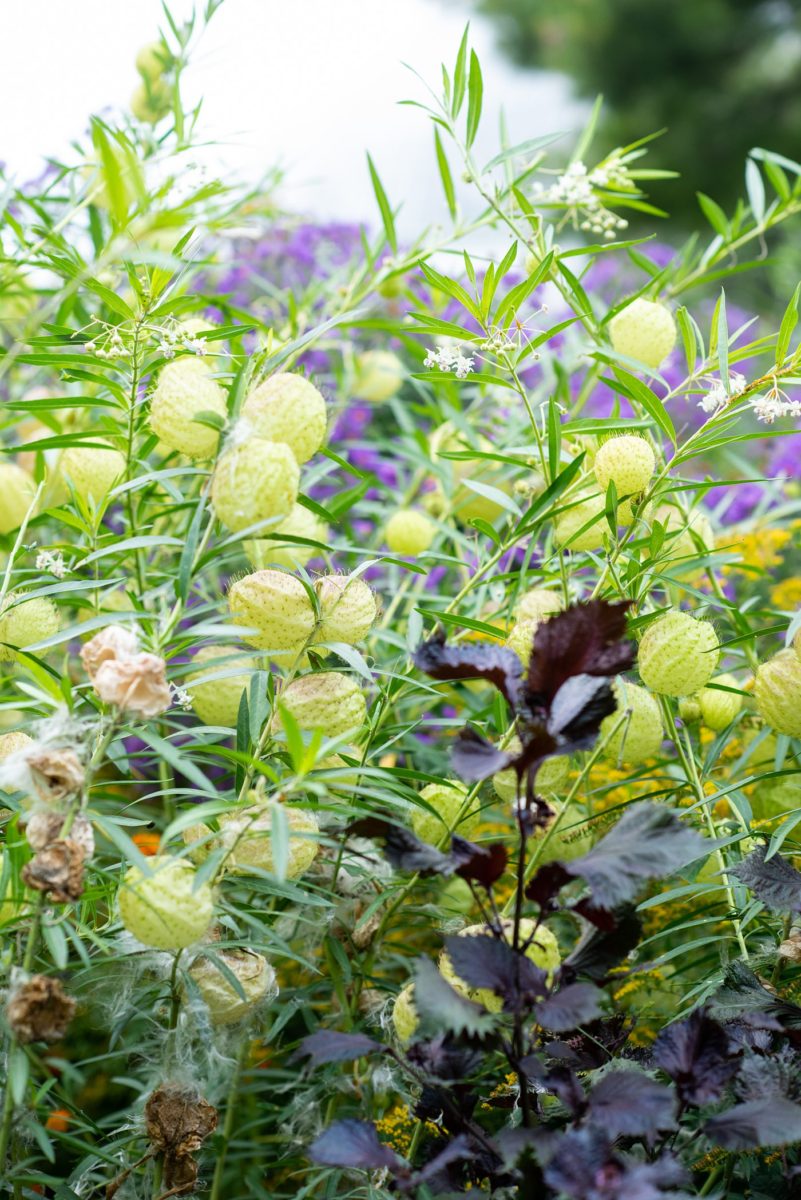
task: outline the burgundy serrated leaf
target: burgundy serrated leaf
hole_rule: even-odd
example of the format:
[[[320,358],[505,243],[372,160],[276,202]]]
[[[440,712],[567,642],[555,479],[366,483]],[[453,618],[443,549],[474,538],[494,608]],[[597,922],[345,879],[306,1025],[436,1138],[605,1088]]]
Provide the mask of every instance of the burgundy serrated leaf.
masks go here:
[[[413,661],[416,667],[432,678],[447,681],[482,679],[497,688],[513,709],[517,707],[522,679],[522,666],[516,653],[509,648],[490,641],[448,645],[441,630],[414,652]]]

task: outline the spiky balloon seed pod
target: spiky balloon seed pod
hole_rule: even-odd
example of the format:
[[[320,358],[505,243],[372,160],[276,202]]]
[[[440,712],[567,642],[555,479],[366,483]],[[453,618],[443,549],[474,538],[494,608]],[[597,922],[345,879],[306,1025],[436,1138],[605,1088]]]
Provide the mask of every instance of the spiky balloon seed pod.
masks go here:
[[[605,538],[612,538],[605,511],[605,498],[596,492],[580,494],[572,499],[570,504],[557,515],[554,522],[554,539],[558,547],[575,551],[597,550],[603,547]],[[618,507],[618,517],[620,524],[630,523],[631,515],[630,506],[625,502]]]
[[[216,382],[208,365],[197,357],[184,357],[168,363],[161,369],[156,386],[151,395],[149,422],[152,429],[166,448],[182,453],[193,459],[204,459],[213,457],[217,449],[220,435],[219,431],[196,420],[202,414],[213,413],[224,422],[227,415],[226,395],[222,387]]]
[[[403,362],[391,351],[375,349],[365,351],[356,357],[356,377],[352,394],[354,399],[377,403],[383,403],[395,396],[403,384],[405,373]]]
[[[562,610],[564,606],[561,596],[549,589],[535,587],[524,593],[518,601],[514,609],[514,615],[517,621],[534,621],[538,623],[544,619]]]
[[[7,534],[21,525],[33,502],[36,492],[36,486],[32,477],[21,467],[13,463],[1,463],[0,468],[0,534]]]
[[[95,446],[74,446],[66,448],[61,455],[58,464],[59,473],[64,480],[71,484],[76,494],[86,502],[100,503],[122,477],[126,468],[126,460],[124,454],[104,444]]]
[[[289,541],[282,543],[281,536],[305,538],[325,545],[328,534],[328,528],[318,515],[299,503],[295,503],[287,518],[270,530],[271,537],[245,541],[243,548],[251,564],[258,569],[274,566],[280,566],[291,569],[306,565],[311,557],[320,553],[313,547]]]
[[[385,528],[385,538],[388,548],[394,553],[409,556],[415,556],[423,553],[430,548],[436,535],[436,527],[426,514],[413,509],[403,509],[392,515]]]
[[[8,661],[17,658],[15,650],[30,647],[56,634],[60,627],[60,619],[58,610],[50,599],[45,597],[34,597],[29,600],[13,593],[6,598],[0,614],[0,642],[8,644],[0,646],[0,661]]]
[[[213,916],[213,892],[207,881],[196,885],[196,873],[192,866],[183,859],[162,855],[149,859],[150,873],[146,874],[136,865],[127,871],[119,892],[119,907],[123,926],[143,944],[164,950],[182,949],[197,942],[206,932]]]
[[[720,649],[715,630],[709,622],[697,619],[687,613],[675,611],[666,614],[649,625],[640,643],[638,655],[638,665],[641,678],[649,691],[676,697],[690,695],[701,690],[710,679],[718,664]]]
[[[392,1009],[392,1021],[396,1036],[401,1043],[406,1044],[411,1040],[419,1024],[419,1017],[414,1002],[414,983],[409,983],[396,996]]]
[[[595,457],[594,470],[597,482],[605,496],[610,483],[614,481],[617,497],[638,496],[645,490],[653,475],[656,463],[655,455],[650,445],[644,438],[630,435],[623,435],[609,440],[602,444]]]
[[[616,352],[654,369],[658,368],[675,346],[677,334],[675,322],[670,311],[665,305],[639,297],[620,311],[609,323],[609,331],[612,344]]]
[[[366,701],[363,693],[354,679],[338,672],[321,672],[302,676],[291,681],[279,695],[279,705],[288,711],[302,730],[320,730],[325,737],[334,738],[358,731],[364,724],[367,716]],[[282,728],[280,710],[274,716],[273,724],[276,730]]]
[[[241,653],[235,658],[231,649],[217,645],[201,648],[193,657],[192,663],[194,670],[186,676],[185,689],[191,698],[192,708],[204,723],[211,726],[221,726],[236,728],[242,695],[249,690],[252,674],[239,671],[243,665],[255,669],[252,658],[243,660]]]
[[[137,53],[135,60],[136,69],[142,77],[152,81],[157,79],[161,76],[170,68],[172,57],[166,45],[160,40],[144,45]]]
[[[146,79],[136,88],[131,97],[130,102],[131,111],[136,119],[144,124],[155,125],[172,110],[173,92],[168,82],[160,77],[152,79]]]
[[[224,451],[217,463],[212,477],[211,494],[212,506],[217,517],[230,531],[237,532],[259,522],[275,518],[283,520],[288,517],[297,499],[300,476],[298,464],[288,445],[254,437]]]
[[[243,402],[242,415],[252,427],[258,437],[288,446],[299,463],[304,463],[319,450],[325,438],[327,419],[325,400],[319,390],[304,377],[290,373],[280,373],[269,378],[251,391]]]
[[[261,570],[248,575],[232,584],[228,594],[229,609],[234,623],[255,630],[255,633],[243,632],[242,637],[250,645],[268,652],[270,658],[280,663],[292,662],[311,636],[314,628],[315,613],[309,596],[300,580],[279,570]]]
[[[754,691],[757,710],[769,726],[777,733],[795,737],[801,736],[801,661],[793,650],[783,650],[761,665],[756,672]]]
[[[433,844],[440,844],[452,832],[469,839],[477,828],[480,818],[480,806],[476,799],[458,821],[458,819],[469,790],[459,782],[427,784],[420,792],[420,797],[434,812],[422,807],[417,807],[413,810],[411,821],[413,831],[421,840]]]
[[[304,874],[316,857],[319,849],[317,820],[313,812],[292,806],[260,801],[255,792],[250,792],[248,798],[252,803],[245,809],[227,813],[220,819],[221,831],[221,845],[229,852],[224,864],[231,874],[248,874],[254,869],[270,873],[276,872],[273,850],[273,829],[278,817],[278,809],[289,831],[285,872],[287,878],[296,878]]]
[[[699,694],[698,699],[701,718],[706,726],[717,733],[727,728],[741,710],[743,699],[741,695],[706,687]],[[722,674],[714,678],[711,682],[725,687],[738,689],[740,686],[736,678],[730,674]]]
[[[528,665],[532,652],[534,636],[539,622],[535,620],[518,620],[512,627],[507,636],[505,644],[516,653],[525,667]]]
[[[547,758],[540,766],[536,776],[535,789],[538,794],[546,798],[564,793],[570,774],[570,761],[568,756],[561,755]],[[516,800],[518,792],[516,771],[510,767],[496,773],[491,779],[496,796],[505,803],[511,803]],[[519,737],[515,736],[507,743],[506,750],[513,754],[519,753],[522,747]],[[521,789],[525,796],[525,779]]]
[[[654,518],[665,527],[666,534],[665,541],[660,551],[660,557],[672,564],[686,558],[688,569],[695,569],[695,561],[702,553],[713,551],[715,544],[715,533],[708,515],[701,510],[696,508],[688,514],[671,505],[661,505],[654,514]],[[674,575],[678,573],[675,566],[670,566]]]
[[[664,736],[662,717],[658,702],[647,690],[619,677],[612,683],[617,705],[615,712],[606,717],[600,727],[600,737],[605,740],[603,753],[606,758],[612,761],[635,765],[654,757],[660,750]]]
[[[529,938],[534,938],[525,952],[528,959],[552,977],[561,964],[561,956],[556,938],[549,928],[529,918],[522,918],[519,930],[520,944],[525,945]],[[438,962],[439,970],[448,983],[461,994],[482,1005],[490,1012],[500,1012],[503,1004],[502,998],[489,989],[473,989],[456,975],[447,952],[443,951]],[[494,936],[488,925],[482,924],[466,927],[457,936]],[[510,918],[504,918],[502,923],[506,939],[511,940],[514,923]]]
[[[236,1023],[247,1017],[269,996],[277,995],[274,971],[264,956],[251,951],[217,950],[214,959],[203,956],[196,959],[189,970],[189,974],[206,1006],[212,1025],[226,1025]],[[234,976],[241,990],[237,989],[219,967],[220,961],[228,974]]]
[[[369,586],[359,576],[329,575],[317,580],[314,586],[318,597],[320,612],[319,624],[314,636],[314,642],[336,642],[354,645],[364,639],[369,632],[376,618],[377,608],[375,596]]]

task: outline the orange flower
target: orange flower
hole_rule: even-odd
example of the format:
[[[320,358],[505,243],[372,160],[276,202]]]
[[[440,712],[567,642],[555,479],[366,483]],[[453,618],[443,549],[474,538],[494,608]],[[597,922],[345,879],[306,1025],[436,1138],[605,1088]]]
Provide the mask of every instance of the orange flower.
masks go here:
[[[71,1114],[68,1109],[60,1108],[52,1111],[48,1117],[45,1124],[47,1129],[55,1132],[62,1133],[66,1132],[71,1120]]]
[[[140,832],[133,835],[132,840],[139,850],[141,854],[147,857],[158,855],[161,841],[160,834],[153,832]]]

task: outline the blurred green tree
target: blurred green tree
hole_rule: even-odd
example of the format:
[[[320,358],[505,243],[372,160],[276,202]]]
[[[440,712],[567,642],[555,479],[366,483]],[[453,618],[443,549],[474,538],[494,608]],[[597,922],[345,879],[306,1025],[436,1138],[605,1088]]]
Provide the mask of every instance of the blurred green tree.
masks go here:
[[[569,72],[583,96],[605,95],[605,107],[601,135],[604,151],[635,140],[645,130],[667,130],[652,146],[648,164],[681,171],[681,178],[650,187],[653,200],[664,205],[678,222],[697,218],[696,191],[705,191],[726,207],[741,193],[745,154],[761,144],[797,160],[801,155],[801,0],[476,0],[479,10],[498,21],[502,45],[515,62]]]

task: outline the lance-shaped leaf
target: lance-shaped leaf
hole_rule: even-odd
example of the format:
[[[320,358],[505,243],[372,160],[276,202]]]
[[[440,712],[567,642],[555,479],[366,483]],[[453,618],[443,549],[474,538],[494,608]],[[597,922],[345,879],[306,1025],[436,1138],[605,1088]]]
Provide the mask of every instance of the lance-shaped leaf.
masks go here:
[[[717,1100],[725,1087],[738,1071],[740,1063],[740,1053],[732,1045],[726,1030],[703,1009],[697,1009],[685,1020],[672,1023],[659,1033],[653,1048],[653,1061],[674,1081],[679,1097],[685,1104],[704,1105]]]
[[[731,871],[745,886],[749,888],[766,907],[777,912],[788,913],[801,911],[801,873],[779,854],[774,854],[771,858],[766,860],[766,846],[758,845],[753,852],[735,867]]]
[[[448,681],[483,679],[498,689],[513,709],[517,707],[522,677],[522,666],[516,653],[507,647],[491,642],[479,642],[451,645],[447,645],[443,633],[439,632],[417,649],[413,656],[414,665],[433,679]]]

